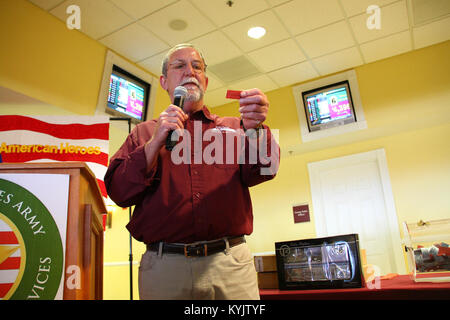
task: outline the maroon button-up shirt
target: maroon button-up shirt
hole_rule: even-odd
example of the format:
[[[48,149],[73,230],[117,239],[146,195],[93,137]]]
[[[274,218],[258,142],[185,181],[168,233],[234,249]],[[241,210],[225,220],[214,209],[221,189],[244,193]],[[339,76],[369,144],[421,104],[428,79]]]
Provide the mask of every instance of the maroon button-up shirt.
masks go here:
[[[127,227],[134,238],[145,243],[151,243],[160,241],[186,243],[216,239],[227,236],[248,235],[253,231],[253,218],[249,187],[274,178],[279,165],[279,148],[267,126],[259,136],[244,133],[239,118],[213,116],[206,107],[189,118],[185,124],[185,133],[171,153],[163,147],[159,153],[156,166],[147,171],[144,145],[151,137],[156,127],[156,120],[147,121],[136,126],[116,154],[112,157],[104,180],[110,198],[118,205],[124,207],[135,205],[134,213]]]

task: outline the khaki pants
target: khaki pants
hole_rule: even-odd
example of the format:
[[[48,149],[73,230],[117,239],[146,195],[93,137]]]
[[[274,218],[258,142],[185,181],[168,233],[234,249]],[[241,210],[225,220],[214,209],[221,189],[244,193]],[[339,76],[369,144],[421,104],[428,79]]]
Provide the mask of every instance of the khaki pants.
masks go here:
[[[257,281],[257,277],[252,255],[246,243],[242,243],[227,250],[205,257],[188,257],[178,254],[166,254],[158,255],[158,252],[146,251],[142,257],[139,269],[139,289],[140,299],[158,299],[162,300],[173,299],[189,299],[193,300],[212,299],[223,300],[227,299],[242,300],[260,300]]]

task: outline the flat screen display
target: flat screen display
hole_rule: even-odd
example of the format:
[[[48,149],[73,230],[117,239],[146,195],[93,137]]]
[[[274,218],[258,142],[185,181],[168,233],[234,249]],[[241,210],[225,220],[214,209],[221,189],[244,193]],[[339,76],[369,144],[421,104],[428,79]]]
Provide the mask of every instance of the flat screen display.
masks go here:
[[[338,83],[308,91],[302,93],[305,110],[308,122],[308,126],[310,132],[349,123],[355,122],[356,118],[352,101],[350,89],[348,81],[344,81]]]
[[[145,121],[147,103],[150,86],[149,84],[135,77],[114,65],[110,78],[107,102],[107,107],[117,112],[122,115],[130,117],[141,121]]]

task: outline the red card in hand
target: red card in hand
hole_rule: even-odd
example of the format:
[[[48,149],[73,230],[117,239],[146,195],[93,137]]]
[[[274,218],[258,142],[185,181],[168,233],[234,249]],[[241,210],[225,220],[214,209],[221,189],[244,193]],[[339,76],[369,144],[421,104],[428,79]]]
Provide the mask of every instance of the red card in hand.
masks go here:
[[[227,90],[226,98],[229,99],[240,99],[240,97],[241,91],[231,90]]]

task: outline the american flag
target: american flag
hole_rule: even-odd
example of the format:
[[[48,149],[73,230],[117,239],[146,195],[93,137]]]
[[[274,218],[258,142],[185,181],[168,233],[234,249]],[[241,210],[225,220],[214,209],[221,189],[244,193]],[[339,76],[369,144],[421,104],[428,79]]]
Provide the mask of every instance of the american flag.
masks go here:
[[[10,291],[14,284],[20,282],[20,270],[21,264],[25,260],[21,258],[23,253],[19,242],[14,232],[11,228],[0,216],[0,299],[5,298]]]
[[[109,118],[105,116],[33,116],[11,115],[0,115],[0,162],[41,162],[64,161],[78,161],[85,162],[95,175],[102,194],[106,199],[107,195],[103,179],[107,169],[108,161],[109,135]]]

